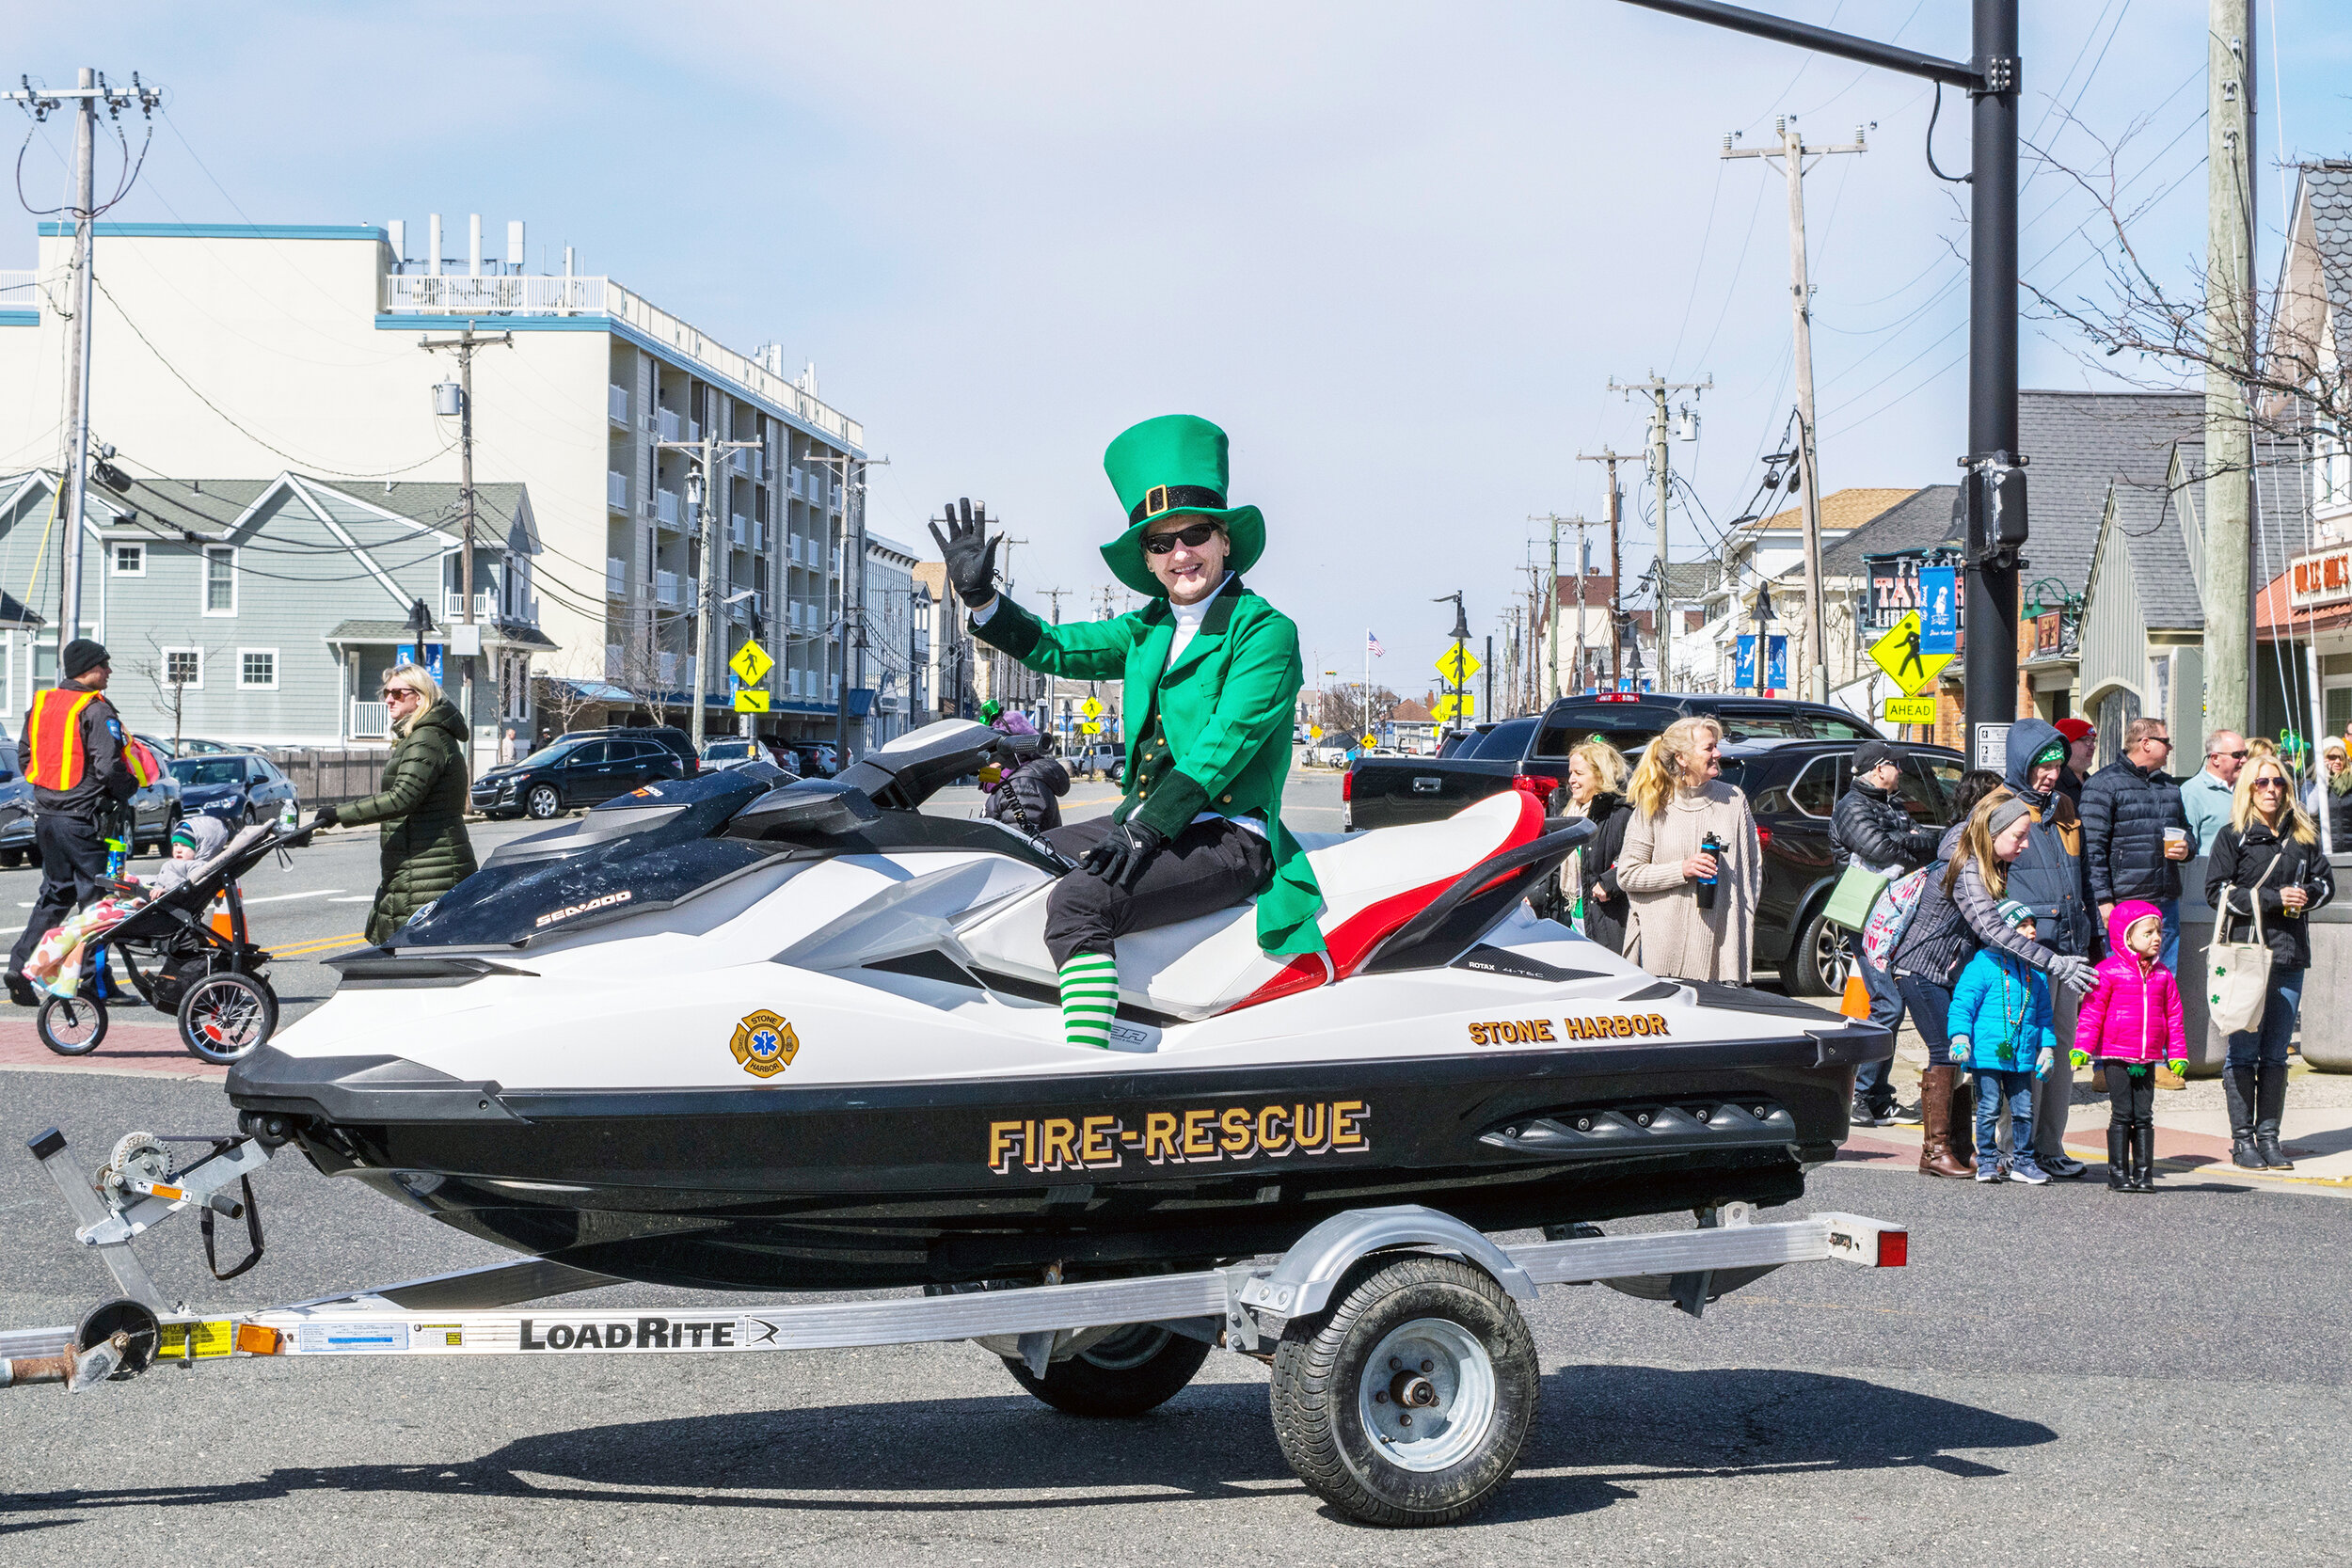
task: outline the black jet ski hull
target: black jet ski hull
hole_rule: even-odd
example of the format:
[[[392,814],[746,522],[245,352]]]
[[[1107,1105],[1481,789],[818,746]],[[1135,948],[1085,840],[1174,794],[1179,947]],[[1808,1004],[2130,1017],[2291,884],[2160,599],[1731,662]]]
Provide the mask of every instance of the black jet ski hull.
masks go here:
[[[1490,1231],[1746,1201],[1786,1203],[1845,1134],[1856,1039],[1827,1062],[1815,1038],[1674,1047],[1637,1045],[1197,1070],[1145,1064],[1134,1072],[914,1084],[539,1093],[457,1082],[392,1057],[289,1058],[266,1048],[233,1071],[229,1090],[253,1127],[273,1117],[324,1171],[356,1176],[463,1230],[521,1251],[633,1279],[696,1288],[792,1290],[946,1284],[1025,1275],[1052,1263],[1096,1274],[1204,1262],[1282,1248],[1324,1217],[1350,1207],[1424,1202]]]

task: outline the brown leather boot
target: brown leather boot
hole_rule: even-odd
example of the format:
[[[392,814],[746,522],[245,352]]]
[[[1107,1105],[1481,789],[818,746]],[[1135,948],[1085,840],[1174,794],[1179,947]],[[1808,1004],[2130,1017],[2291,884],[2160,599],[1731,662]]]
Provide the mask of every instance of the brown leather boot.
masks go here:
[[[1973,1167],[1953,1155],[1951,1132],[1954,1101],[1953,1085],[1955,1070],[1951,1065],[1933,1065],[1923,1071],[1920,1101],[1924,1122],[1923,1147],[1918,1168],[1923,1175],[1963,1180],[1973,1178]]]

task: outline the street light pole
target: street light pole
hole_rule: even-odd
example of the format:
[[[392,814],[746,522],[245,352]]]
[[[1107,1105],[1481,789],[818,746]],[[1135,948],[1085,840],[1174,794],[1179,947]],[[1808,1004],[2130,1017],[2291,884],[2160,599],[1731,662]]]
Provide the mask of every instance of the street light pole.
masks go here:
[[[1966,64],[1712,0],[1626,0],[1631,4],[1959,87],[1972,99],[1968,453],[1960,460],[1969,478],[1963,490],[1967,515],[1964,660],[1969,755],[1975,767],[2000,767],[2002,745],[2015,712],[2018,553],[2028,536],[2023,453],[2018,452],[2017,374],[2017,113],[2022,73],[2018,46],[2018,0],[1972,0],[1972,57]]]

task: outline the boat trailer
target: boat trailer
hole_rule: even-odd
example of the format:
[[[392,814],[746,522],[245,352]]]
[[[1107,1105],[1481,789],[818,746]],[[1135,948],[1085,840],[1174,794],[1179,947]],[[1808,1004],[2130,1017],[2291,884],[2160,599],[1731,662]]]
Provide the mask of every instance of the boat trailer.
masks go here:
[[[263,1308],[205,1311],[165,1299],[131,1243],[172,1214],[197,1209],[215,1277],[231,1278],[259,1259],[262,1238],[249,1180],[273,1151],[250,1137],[124,1138],[93,1180],[54,1128],[28,1142],[119,1290],[71,1326],[0,1331],[0,1387],[56,1382],[75,1394],[170,1363],[187,1369],[262,1357],[317,1357],[739,1354],[974,1340],[1003,1356],[1031,1392],[1062,1409],[1092,1414],[1139,1414],[1138,1407],[1057,1397],[1050,1380],[1064,1367],[1103,1383],[1176,1349],[1174,1382],[1140,1409],[1172,1396],[1213,1346],[1271,1364],[1277,1436],[1302,1481],[1346,1515],[1379,1525],[1445,1523],[1468,1514],[1507,1479],[1533,1419],[1536,1381],[1533,1345],[1518,1309],[1544,1286],[1602,1284],[1700,1316],[1708,1303],[1785,1265],[1832,1259],[1880,1269],[1907,1263],[1908,1232],[1890,1223],[1837,1212],[1760,1223],[1745,1202],[1697,1211],[1698,1229],[1612,1236],[1585,1225],[1549,1227],[1545,1242],[1505,1246],[1447,1213],[1415,1205],[1350,1211],[1322,1221],[1279,1257],[1214,1270],[1066,1282],[1051,1268],[1040,1281],[930,1288],[925,1296],[646,1310],[536,1305],[624,1280],[546,1259],[525,1259]],[[246,1222],[250,1255],[226,1273],[213,1257],[214,1214]],[[165,1143],[209,1144],[210,1153],[173,1170]]]

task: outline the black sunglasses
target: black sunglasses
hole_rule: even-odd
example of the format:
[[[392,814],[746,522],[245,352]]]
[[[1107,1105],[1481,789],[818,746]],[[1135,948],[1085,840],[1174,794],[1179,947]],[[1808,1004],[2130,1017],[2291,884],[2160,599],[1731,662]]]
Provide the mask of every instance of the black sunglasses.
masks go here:
[[[2215,752],[2207,753],[2210,757],[2233,759],[2243,761],[2250,754],[2249,751],[2241,750],[2227,752]]]
[[[1201,522],[1175,531],[1148,535],[1142,544],[1146,552],[1154,555],[1170,554],[1180,542],[1186,547],[1199,549],[1219,531],[1219,525],[1213,522]]]

